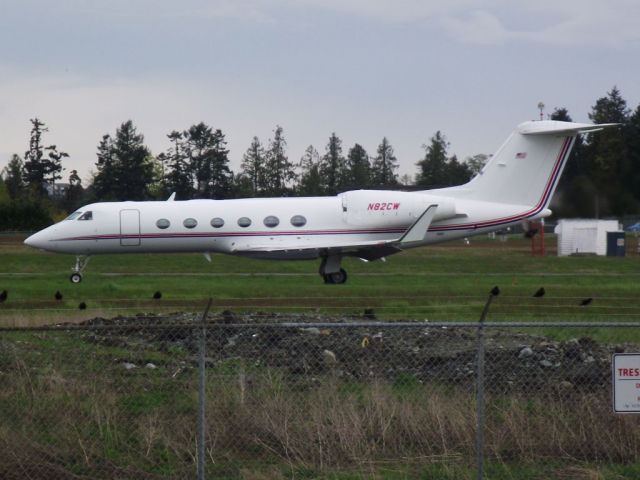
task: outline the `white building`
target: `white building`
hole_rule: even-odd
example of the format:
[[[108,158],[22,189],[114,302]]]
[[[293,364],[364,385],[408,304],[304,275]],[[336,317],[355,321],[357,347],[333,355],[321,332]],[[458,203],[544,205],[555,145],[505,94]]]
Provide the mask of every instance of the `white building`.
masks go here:
[[[561,219],[553,231],[557,234],[558,242],[558,255],[563,256],[575,254],[586,254],[607,255],[607,232],[616,232],[621,230],[621,227],[617,220],[577,219]]]

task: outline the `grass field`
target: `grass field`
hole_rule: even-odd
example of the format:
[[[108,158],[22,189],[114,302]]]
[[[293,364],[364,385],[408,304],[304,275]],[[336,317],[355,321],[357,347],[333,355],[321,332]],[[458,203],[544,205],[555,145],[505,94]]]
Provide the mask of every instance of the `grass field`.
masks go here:
[[[142,255],[93,257],[79,286],[68,281],[73,257],[34,251],[23,246],[20,237],[0,237],[0,291],[7,289],[9,298],[0,305],[0,326],[38,325],[144,312],[201,311],[208,297],[214,298],[215,310],[297,312],[360,315],[364,308],[374,308],[379,320],[477,320],[491,288],[498,284],[502,291],[491,308],[489,320],[540,321],[539,331],[559,338],[589,336],[599,341],[640,342],[640,333],[632,329],[544,329],[544,320],[589,321],[640,321],[640,257],[632,254],[624,258],[531,256],[527,240],[512,236],[505,242],[484,237],[400,253],[383,262],[364,263],[350,258],[343,263],[351,277],[346,285],[324,285],[317,273],[318,262],[269,262],[214,255],[211,265],[200,255]],[[0,478],[185,478],[193,475],[197,379],[193,350],[173,344],[98,340],[95,332],[17,332],[0,335]],[[254,368],[226,359],[208,366],[207,433],[211,448],[207,471],[214,478],[254,480],[267,479],[450,479],[473,478],[474,406],[473,390],[439,390],[439,384],[421,384],[408,377],[391,383],[337,379],[329,372],[302,377],[302,383],[278,369]],[[640,475],[637,459],[640,443],[636,417],[611,415],[607,390],[552,398],[499,395],[489,398],[487,479],[632,479]],[[540,286],[548,292],[540,299],[531,296]],[[140,367],[125,371],[122,362],[133,362]],[[61,303],[53,299],[56,290],[65,295]],[[160,302],[151,299],[156,290],[164,294]],[[578,305],[584,298],[594,298],[588,307]],[[78,303],[87,302],[87,310],[78,310]],[[141,368],[152,361],[157,369]]]
[[[529,242],[514,235],[505,242],[481,237],[471,238],[471,246],[461,241],[408,251],[389,257],[386,262],[365,262],[347,258],[343,263],[350,276],[346,285],[324,285],[317,274],[318,262],[302,261],[264,261],[217,255],[210,264],[199,254],[98,256],[91,259],[81,284],[73,285],[67,280],[74,257],[39,252],[22,245],[20,236],[0,238],[0,290],[8,289],[10,298],[0,306],[0,325],[31,325],[135,312],[200,309],[211,295],[216,309],[282,311],[320,309],[328,313],[361,313],[363,308],[372,307],[381,319],[477,320],[490,288],[498,284],[503,292],[491,308],[491,320],[640,320],[640,256],[632,255],[622,258],[600,257],[556,257],[552,249],[547,257],[531,256]],[[532,293],[542,286],[546,291],[544,298],[533,298]],[[587,308],[578,305],[585,297],[595,299]],[[160,302],[150,298],[158,289],[164,295]],[[56,302],[53,295],[58,290],[64,294],[64,301]],[[635,252],[634,237],[628,243],[629,252]],[[77,307],[83,300],[88,309],[80,312]],[[556,241],[552,236],[547,241],[550,246]]]

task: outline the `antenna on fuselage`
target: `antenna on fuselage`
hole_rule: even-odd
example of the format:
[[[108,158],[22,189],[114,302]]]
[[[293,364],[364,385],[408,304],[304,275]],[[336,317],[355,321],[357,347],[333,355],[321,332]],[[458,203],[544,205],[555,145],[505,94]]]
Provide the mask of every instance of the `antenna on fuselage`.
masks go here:
[[[167,200],[168,201],[175,201],[176,192],[173,192]]]

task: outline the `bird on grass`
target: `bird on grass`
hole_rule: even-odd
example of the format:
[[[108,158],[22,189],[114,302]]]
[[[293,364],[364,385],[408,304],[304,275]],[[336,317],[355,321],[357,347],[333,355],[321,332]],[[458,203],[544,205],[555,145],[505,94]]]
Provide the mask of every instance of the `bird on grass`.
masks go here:
[[[590,298],[583,299],[580,303],[580,306],[587,306],[591,304],[593,300],[594,299],[590,297]]]
[[[540,287],[533,295],[533,297],[539,298],[544,296],[546,292],[545,291],[544,287]]]
[[[86,303],[83,301],[82,303],[81,301],[78,307],[81,310],[85,310],[87,307]]]
[[[162,298],[162,293],[160,291],[156,291],[153,295],[153,299],[158,300]]]
[[[490,292],[491,295],[494,296],[498,296],[500,294],[500,290],[498,286],[494,286]]]
[[[57,301],[61,301],[63,298],[63,296],[60,291],[56,291],[54,295],[54,296]]]
[[[6,289],[1,292],[0,293],[0,303],[1,303],[5,302],[8,296],[8,293]]]

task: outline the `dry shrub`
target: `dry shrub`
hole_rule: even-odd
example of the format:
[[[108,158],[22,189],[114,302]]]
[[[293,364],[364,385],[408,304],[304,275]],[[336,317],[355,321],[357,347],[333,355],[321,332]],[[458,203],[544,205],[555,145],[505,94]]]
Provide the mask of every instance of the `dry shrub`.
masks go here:
[[[207,423],[207,454],[211,466],[230,464],[238,466],[236,474],[248,480],[283,476],[277,465],[328,471],[337,468],[367,470],[374,476],[377,467],[384,464],[473,463],[476,429],[474,390],[453,384],[421,383],[409,378],[393,383],[382,378],[344,379],[331,370],[317,375],[296,375],[276,369],[258,368],[248,371],[243,368],[222,373],[208,370]],[[196,444],[195,369],[160,368],[152,373],[140,369],[127,373],[119,363],[105,363],[102,371],[91,371],[76,358],[77,365],[58,358],[53,365],[35,368],[17,350],[0,343],[0,436],[0,478],[183,478],[194,473]],[[612,415],[609,392],[605,390],[583,394],[577,391],[554,397],[536,392],[521,394],[487,395],[485,449],[490,459],[544,464],[631,463],[640,459],[640,431],[637,417]],[[598,479],[598,473],[585,468],[558,469],[557,479]],[[123,401],[139,394],[141,399],[156,394],[162,399],[158,404],[130,404]],[[261,466],[259,475],[246,465],[250,462]],[[161,465],[166,465],[165,473],[151,474]]]
[[[476,418],[474,393],[464,388],[423,385],[406,393],[383,381],[355,385],[329,376],[312,384],[296,385],[279,376],[271,374],[253,377],[242,393],[234,381],[220,381],[212,388],[208,409],[208,430],[215,447],[212,452],[219,458],[276,457],[291,464],[316,468],[369,464],[387,459],[423,458],[427,463],[462,458],[472,460],[475,453]],[[576,395],[569,400],[515,396],[488,397],[485,439],[485,450],[489,457],[506,461],[543,462],[551,461],[625,463],[637,461],[640,450],[640,432],[634,419],[612,415],[609,395],[601,394]]]
[[[209,432],[216,445],[227,455],[250,454],[275,455],[291,463],[316,467],[360,464],[383,459],[430,455],[446,457],[468,449],[475,431],[472,418],[464,414],[470,410],[472,399],[469,394],[451,396],[436,389],[424,396],[424,390],[403,395],[398,393],[389,385],[376,381],[368,385],[354,385],[331,378],[313,386],[292,386],[285,383],[282,377],[266,376],[254,379],[245,396],[245,404],[240,403],[240,393],[233,384],[219,384],[208,406]]]
[[[597,471],[592,469],[581,467],[568,467],[557,470],[553,477],[559,480],[603,480],[604,477]]]
[[[612,413],[611,401],[607,391],[599,394],[574,395],[569,399],[556,399],[516,396],[507,397],[493,403],[489,412],[486,431],[487,452],[499,458],[532,461],[548,458],[562,458],[593,462],[618,463],[636,462],[640,455],[640,435],[637,419]]]

